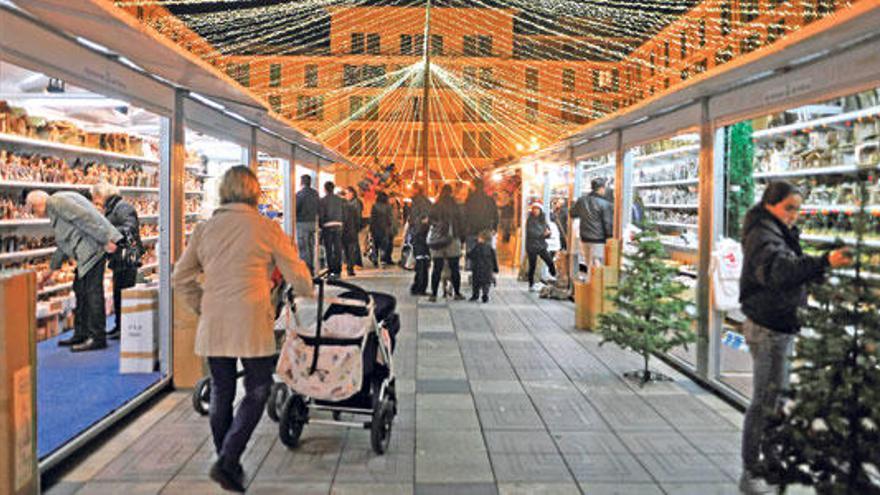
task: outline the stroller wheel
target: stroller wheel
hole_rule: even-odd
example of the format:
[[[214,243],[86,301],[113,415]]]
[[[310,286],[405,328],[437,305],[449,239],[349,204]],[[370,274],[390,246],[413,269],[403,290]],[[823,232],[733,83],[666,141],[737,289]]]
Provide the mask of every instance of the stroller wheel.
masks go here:
[[[333,411],[332,414],[333,419],[336,421],[340,421],[342,413],[338,411]]]
[[[297,394],[292,394],[284,403],[279,423],[279,435],[282,442],[287,447],[292,449],[297,447],[305,424],[308,420],[308,410],[302,397]]]
[[[206,376],[199,380],[196,384],[191,397],[194,410],[199,414],[203,416],[207,415],[209,412],[211,393],[211,376]]]
[[[266,406],[266,410],[267,414],[271,420],[278,422],[282,412],[285,403],[289,395],[287,387],[283,382],[276,382],[271,386],[269,395]]]
[[[379,407],[374,410],[371,426],[371,444],[375,453],[382,456],[387,450],[391,439],[392,425],[394,417],[394,407],[390,400],[384,398],[381,402]]]

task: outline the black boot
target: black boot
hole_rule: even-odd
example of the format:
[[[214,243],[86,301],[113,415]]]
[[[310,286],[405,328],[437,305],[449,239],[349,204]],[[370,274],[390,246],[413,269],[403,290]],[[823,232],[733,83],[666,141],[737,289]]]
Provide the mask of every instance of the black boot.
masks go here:
[[[212,466],[209,474],[212,480],[218,483],[225,490],[241,493],[245,493],[244,480],[244,473],[243,469],[235,469],[231,470],[224,467],[219,459]]]

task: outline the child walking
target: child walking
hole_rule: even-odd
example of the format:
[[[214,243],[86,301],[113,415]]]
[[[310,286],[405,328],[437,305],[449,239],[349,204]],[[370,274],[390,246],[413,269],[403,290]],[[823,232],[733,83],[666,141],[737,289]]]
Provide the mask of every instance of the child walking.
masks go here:
[[[471,262],[473,292],[470,301],[476,301],[482,292],[482,302],[487,304],[490,287],[494,281],[494,274],[499,272],[495,250],[490,246],[491,232],[487,231],[483,231],[478,234],[476,245],[469,251],[467,255]]]

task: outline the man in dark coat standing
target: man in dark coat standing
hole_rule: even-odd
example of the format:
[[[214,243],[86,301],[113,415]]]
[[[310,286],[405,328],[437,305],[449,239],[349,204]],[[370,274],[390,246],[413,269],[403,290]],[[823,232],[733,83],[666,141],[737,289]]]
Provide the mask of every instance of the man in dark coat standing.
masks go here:
[[[425,195],[421,184],[415,184],[413,188],[414,193],[408,219],[408,225],[412,232],[413,254],[416,260],[414,281],[410,288],[410,293],[417,296],[427,294],[428,280],[431,258],[429,249],[427,245],[427,236],[429,229],[429,215],[432,205],[430,201]]]
[[[301,180],[302,188],[296,195],[296,234],[298,251],[301,259],[305,261],[313,275],[314,273],[314,256],[315,234],[317,227],[317,221],[319,210],[319,196],[317,191],[311,187],[311,176],[307,175],[302,175]]]
[[[606,199],[606,188],[605,180],[601,178],[594,178],[591,184],[591,192],[577,201],[570,213],[571,218],[580,218],[579,231],[584,262],[588,268],[594,264],[604,264],[605,257],[604,252],[606,240],[613,237],[613,230],[614,218],[613,204]]]
[[[329,269],[331,278],[337,278],[341,275],[343,250],[342,233],[345,201],[335,194],[335,185],[332,181],[328,181],[324,184],[325,196],[319,200],[319,218],[321,229],[321,237],[325,251],[327,267]]]
[[[482,179],[478,178],[474,180],[474,189],[468,197],[464,206],[464,213],[467,224],[466,248],[468,252],[475,246],[477,235],[481,232],[487,231],[495,232],[499,224],[498,209],[493,199],[485,193]],[[470,258],[467,263],[470,267]]]

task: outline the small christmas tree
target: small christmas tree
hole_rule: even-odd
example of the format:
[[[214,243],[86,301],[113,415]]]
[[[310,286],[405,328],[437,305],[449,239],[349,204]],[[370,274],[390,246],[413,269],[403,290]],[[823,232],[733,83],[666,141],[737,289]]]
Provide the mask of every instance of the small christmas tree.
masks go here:
[[[658,234],[649,224],[645,229],[635,234],[634,241],[636,250],[632,253],[624,253],[624,268],[619,287],[608,297],[617,306],[617,312],[600,315],[599,330],[603,338],[602,343],[612,342],[625,349],[632,349],[644,358],[644,369],[626,373],[625,377],[638,379],[641,386],[650,381],[669,380],[669,378],[649,368],[649,359],[654,352],[664,353],[676,347],[692,342],[695,338],[685,310],[689,303],[680,297],[687,288],[685,284],[675,279],[678,269],[664,262],[665,251]]]
[[[880,289],[867,274],[871,270],[869,249],[863,241],[870,216],[864,206],[868,195],[865,182],[870,177],[863,173],[859,181],[862,206],[852,220],[857,242],[853,250],[855,265],[843,273],[832,274],[826,283],[815,285],[809,290],[814,303],[802,311],[801,321],[808,322],[808,327],[797,340],[792,385],[783,395],[787,403],[770,418],[762,447],[765,456],[762,467],[767,478],[784,486],[797,483],[815,487],[819,494],[880,494],[880,354],[877,347],[880,342]]]

